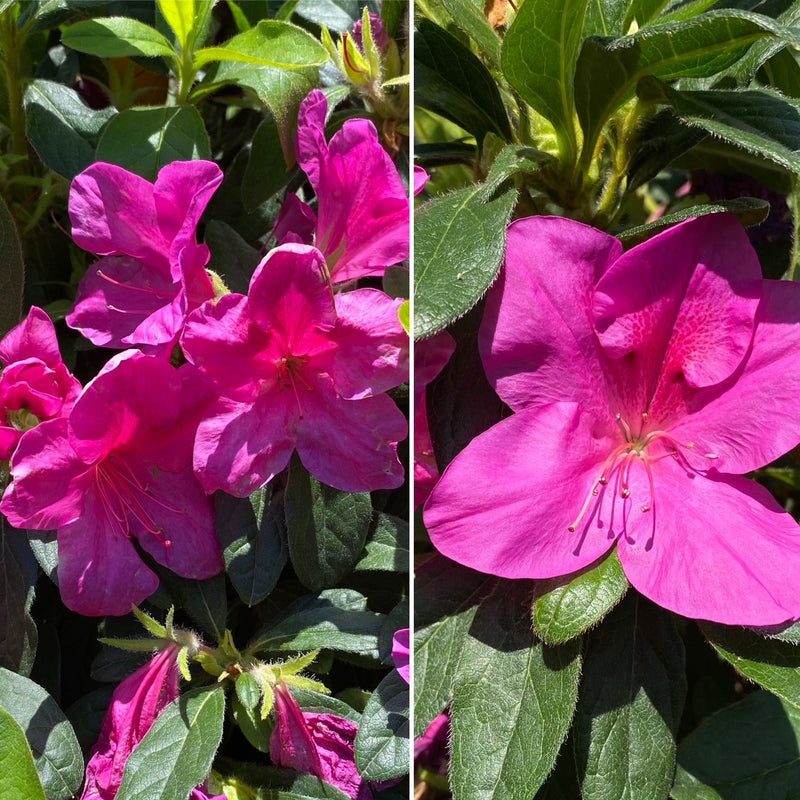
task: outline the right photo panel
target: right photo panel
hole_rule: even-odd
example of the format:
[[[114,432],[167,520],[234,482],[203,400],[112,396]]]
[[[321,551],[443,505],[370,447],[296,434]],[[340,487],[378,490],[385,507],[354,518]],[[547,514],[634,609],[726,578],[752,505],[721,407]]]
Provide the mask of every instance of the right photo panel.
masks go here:
[[[415,554],[413,663],[416,800],[746,800],[800,798],[800,273],[800,28],[800,2],[741,0],[416,0],[414,26],[414,339]]]

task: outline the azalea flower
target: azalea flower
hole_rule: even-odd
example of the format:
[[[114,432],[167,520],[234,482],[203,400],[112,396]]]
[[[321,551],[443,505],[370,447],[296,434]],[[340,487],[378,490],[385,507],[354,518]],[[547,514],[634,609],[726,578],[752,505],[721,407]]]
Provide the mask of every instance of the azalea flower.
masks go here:
[[[9,460],[24,433],[44,421],[67,415],[80,392],[80,384],[71,374],[62,361],[53,324],[46,312],[37,307],[32,307],[26,319],[10,331],[0,342],[0,361],[3,367],[0,377],[0,407],[3,413],[0,423],[0,460]]]
[[[112,358],[78,398],[68,419],[59,417],[41,424],[23,436],[11,461],[12,482],[6,490],[0,508],[14,526],[38,530],[57,530],[59,556],[58,573],[61,596],[68,607],[84,615],[122,615],[153,593],[158,586],[158,578],[139,556],[132,540],[162,565],[187,578],[207,578],[222,571],[223,564],[216,534],[211,502],[192,473],[192,443],[200,412],[209,399],[209,389],[191,364],[176,370],[163,360],[129,350]]]
[[[417,738],[414,743],[414,763],[418,768],[433,774],[447,776],[447,767],[449,759],[449,743],[451,728],[449,714],[445,712],[434,718],[421,737]]]
[[[148,662],[122,681],[115,690],[103,721],[100,735],[86,766],[86,778],[82,800],[114,800],[122,782],[126,762],[131,753],[153,724],[161,711],[179,696],[179,674],[177,664],[178,644],[171,642]]]
[[[205,269],[210,257],[208,247],[196,243],[195,230],[210,197],[222,181],[222,172],[215,164],[205,161],[171,162],[161,169],[154,184],[120,167],[100,162],[91,165],[74,179],[70,192],[69,207],[73,239],[81,248],[104,257],[91,266],[79,284],[74,307],[66,321],[96,345],[123,349],[135,344],[151,353],[170,352],[176,342],[188,313],[215,294],[211,279]]]
[[[392,657],[396,668],[401,677],[408,683],[410,678],[409,647],[409,628],[399,630],[395,633],[393,638]]]
[[[392,160],[379,143],[377,131],[368,119],[348,119],[328,144],[325,138],[327,100],[321,91],[313,90],[303,102],[299,111],[296,147],[297,161],[306,173],[317,197],[317,214],[293,195],[289,195],[283,212],[276,223],[276,235],[279,241],[312,243],[324,254],[331,279],[334,283],[372,275],[382,275],[387,267],[405,260],[409,254],[410,209],[407,191]],[[309,238],[306,219],[315,220],[314,239]]]
[[[627,578],[644,596],[681,615],[729,624],[767,626],[800,618],[800,528],[763,487],[741,476],[770,462],[800,442],[800,285],[762,279],[757,258],[741,225],[732,216],[714,215],[687,221],[624,253],[616,238],[568,219],[538,217],[520,220],[509,227],[505,268],[489,296],[480,339],[485,370],[496,391],[514,413],[476,438],[449,466],[428,500],[425,519],[434,544],[445,556],[478,570],[508,578],[547,578],[575,573],[603,557],[615,545]]]
[[[228,293],[215,304],[209,302],[190,316],[182,342],[187,357],[211,380],[219,396],[206,412],[198,428],[194,462],[197,475],[208,492],[220,489],[244,498],[286,467],[295,449],[306,469],[325,484],[350,493],[400,486],[404,475],[396,454],[397,442],[406,435],[406,419],[385,392],[407,378],[407,337],[396,315],[400,302],[373,288],[332,295],[321,253],[308,245],[290,244],[272,250],[253,273],[248,296]]]
[[[306,774],[311,774],[333,785],[354,800],[372,800],[373,796],[368,784],[360,775],[355,764],[354,743],[358,728],[353,721],[335,715],[302,712],[288,687],[282,682],[274,685],[275,713],[276,724],[270,739],[270,757],[277,766],[287,767]]]

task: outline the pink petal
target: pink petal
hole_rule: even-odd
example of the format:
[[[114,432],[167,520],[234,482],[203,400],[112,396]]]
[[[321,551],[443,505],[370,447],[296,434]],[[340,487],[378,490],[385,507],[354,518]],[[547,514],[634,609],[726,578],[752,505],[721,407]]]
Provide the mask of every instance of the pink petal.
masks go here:
[[[414,166],[413,176],[414,182],[414,195],[417,196],[422,192],[430,178],[429,174],[421,167],[418,166]]]
[[[339,322],[335,336],[338,349],[336,360],[332,365],[331,376],[338,391],[342,396],[352,399],[386,391],[408,380],[408,337],[398,318],[398,309],[402,300],[391,298],[381,291],[373,289],[361,289],[336,295],[335,301]]]
[[[409,646],[409,628],[397,630],[393,638],[392,657],[396,668],[398,672],[408,684],[410,680],[410,668],[409,657],[410,653]]]
[[[480,335],[481,352],[487,376],[502,399],[514,410],[569,398],[598,413],[608,412],[602,354],[597,343],[590,316],[592,291],[597,280],[623,251],[615,238],[581,223],[554,217],[533,217],[515,221],[508,229],[505,265],[496,284],[490,291]]]
[[[397,457],[397,443],[408,435],[406,419],[389,397],[384,394],[358,400],[343,400],[331,392],[315,391],[302,396],[303,414],[297,424],[297,452],[305,468],[321,482],[345,492],[360,492],[394,488],[403,484],[403,468]]]
[[[518,411],[477,437],[451,462],[428,499],[423,517],[434,545],[443,555],[478,571],[508,578],[544,578],[564,575],[580,570],[607,552],[615,542],[607,514],[598,501],[592,502],[573,533],[567,529],[577,521],[585,499],[592,501],[591,490],[600,475],[605,457],[612,451],[615,442],[596,428],[598,423],[573,403],[557,403]]]
[[[769,463],[800,443],[800,312],[800,285],[786,281],[764,281],[762,301],[757,316],[757,325],[751,350],[741,368],[724,384],[694,391],[686,398],[687,414],[669,431],[682,442],[694,441],[696,453],[715,453],[719,460],[705,464],[725,472],[745,473]]]
[[[653,512],[642,514],[633,509],[628,518],[627,535],[620,538],[617,549],[626,575],[634,587],[659,605],[684,616],[727,624],[751,626],[771,626],[800,618],[800,595],[797,590],[797,577],[800,572],[800,528],[763,487],[743,477],[711,473],[707,476],[684,470],[674,458],[665,458],[654,464],[655,500]],[[631,475],[632,497],[648,493],[642,469]]]
[[[316,229],[316,215],[309,205],[300,200],[296,194],[290,192],[286,197],[280,212],[276,220],[273,234],[278,242],[282,244],[287,242],[302,243],[311,245],[314,241],[314,233]]]
[[[0,360],[5,365],[31,358],[39,359],[52,369],[62,361],[54,326],[49,316],[40,308],[32,306],[24,320],[8,332],[0,341]]]
[[[270,739],[270,755],[273,762],[279,766],[289,767],[303,773],[322,777],[322,765],[304,716],[291,692],[284,683],[280,682],[274,686],[275,714],[276,723]]]
[[[321,766],[318,776],[339,789],[354,800],[372,800],[373,796],[366,781],[361,777],[355,764],[354,743],[358,728],[354,722],[345,718],[330,714],[320,714],[303,712],[303,716],[318,754]]]
[[[325,95],[319,90],[315,89],[302,101],[298,114],[298,121],[296,143],[296,155],[297,161],[306,174],[313,188],[317,191],[319,187],[321,164],[327,154],[327,144],[324,131],[328,105]]]

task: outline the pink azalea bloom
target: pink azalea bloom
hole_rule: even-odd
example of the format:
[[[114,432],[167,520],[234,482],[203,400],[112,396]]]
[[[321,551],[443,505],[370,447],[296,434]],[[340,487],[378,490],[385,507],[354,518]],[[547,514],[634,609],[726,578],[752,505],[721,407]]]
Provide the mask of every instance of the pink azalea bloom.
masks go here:
[[[355,492],[400,486],[404,475],[396,454],[397,442],[406,435],[406,419],[385,392],[407,378],[407,337],[396,316],[399,303],[378,290],[364,289],[332,295],[321,253],[308,245],[290,244],[272,250],[254,272],[248,296],[229,294],[191,314],[182,342],[187,357],[210,379],[219,395],[200,422],[195,447],[195,470],[208,493],[219,488],[238,496],[247,496],[286,467],[295,448],[304,466],[320,481],[343,491]]]
[[[570,574],[591,564],[615,546],[631,585],[659,605],[688,617],[752,626],[779,624],[800,618],[800,528],[764,488],[741,475],[771,462],[800,441],[800,285],[762,279],[757,258],[741,225],[730,216],[714,215],[686,221],[624,253],[616,238],[568,219],[538,217],[519,220],[509,228],[505,268],[488,301],[480,338],[486,375],[514,413],[475,439],[451,464],[429,498],[425,519],[434,543],[446,556],[477,570],[509,578],[545,578]]]
[[[391,159],[381,146],[374,125],[366,119],[347,120],[329,143],[325,140],[326,98],[320,90],[313,90],[302,103],[299,114],[296,147],[297,161],[306,173],[317,197],[314,244],[325,255],[332,282],[339,282],[371,275],[382,275],[387,267],[405,260],[409,254],[410,209],[407,191]],[[299,240],[294,236],[287,237],[285,231],[314,212],[295,198],[286,203],[284,212],[276,224],[276,234],[281,242]],[[301,241],[312,243],[297,230]]]
[[[410,677],[410,667],[409,658],[410,654],[409,645],[409,628],[398,630],[394,635],[393,640],[392,657],[397,670],[406,683],[409,683]]]
[[[434,718],[421,737],[414,741],[414,762],[416,766],[439,774],[446,775],[449,756],[449,743],[451,728],[449,715],[446,711]]]
[[[331,784],[355,800],[372,800],[373,795],[367,783],[360,775],[355,764],[354,743],[358,728],[353,721],[335,715],[302,712],[291,692],[285,684],[279,683],[274,687],[276,724],[270,740],[270,756],[274,764],[315,776]]]
[[[179,676],[177,664],[178,644],[170,643],[147,663],[122,681],[113,693],[98,739],[86,768],[86,781],[81,800],[114,800],[122,782],[126,762],[131,753],[151,727],[162,710],[177,698],[179,693]]]
[[[424,503],[439,478],[439,469],[435,456],[431,439],[426,406],[427,396],[427,385],[433,381],[444,368],[455,349],[455,340],[445,330],[429,338],[415,342],[414,353],[415,378],[414,383],[414,508]]]
[[[80,384],[71,374],[62,361],[53,324],[46,312],[37,307],[32,307],[26,319],[10,331],[0,342],[0,361],[3,367],[0,377],[0,408],[4,411],[0,423],[0,460],[9,460],[24,433],[42,421],[67,415],[80,392]]]
[[[430,178],[429,174],[421,167],[417,166],[414,166],[413,174],[414,182],[414,195],[417,196],[422,192]]]
[[[215,294],[206,268],[210,255],[207,247],[196,243],[195,230],[210,197],[222,181],[222,172],[211,161],[172,162],[161,169],[154,184],[117,166],[100,162],[91,165],[74,179],[70,192],[69,207],[73,239],[81,248],[104,257],[90,266],[79,286],[74,307],[66,322],[97,345],[118,348],[138,345],[152,353],[170,351],[176,342],[188,313]]]
[[[39,530],[57,529],[59,553],[58,577],[62,598],[68,607],[84,615],[122,615],[155,591],[159,580],[138,555],[132,539],[157,561],[183,577],[207,578],[221,571],[223,565],[210,501],[192,473],[192,446],[198,418],[208,399],[208,387],[194,368],[186,364],[177,371],[165,361],[130,350],[113,357],[96,378],[85,387],[68,417],[47,421],[25,434],[11,461],[12,482],[6,490],[0,508],[14,526]]]
[[[188,800],[227,800],[225,795],[220,795],[210,796],[207,789],[203,786],[199,786],[192,790]]]

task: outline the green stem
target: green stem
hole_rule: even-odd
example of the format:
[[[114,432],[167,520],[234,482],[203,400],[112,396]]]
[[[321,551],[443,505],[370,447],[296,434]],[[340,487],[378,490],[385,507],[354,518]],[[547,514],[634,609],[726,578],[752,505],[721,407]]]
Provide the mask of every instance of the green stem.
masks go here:
[[[189,94],[193,85],[196,72],[193,63],[193,51],[188,47],[182,52],[180,61],[177,64],[177,72],[178,84],[176,102],[179,106],[187,103]]]
[[[793,234],[791,256],[791,261],[788,272],[788,279],[793,281],[797,279],[797,269],[800,258],[800,181],[795,173],[792,177],[792,183],[791,194],[792,204]]]
[[[13,7],[0,14],[0,53],[8,102],[9,124],[11,135],[11,153],[23,156],[27,155],[27,144],[25,132],[25,115],[23,101],[23,84],[19,57],[23,42],[17,31],[16,21],[12,15]]]

